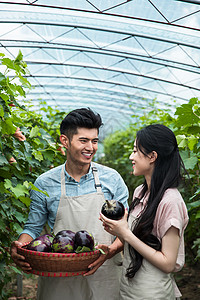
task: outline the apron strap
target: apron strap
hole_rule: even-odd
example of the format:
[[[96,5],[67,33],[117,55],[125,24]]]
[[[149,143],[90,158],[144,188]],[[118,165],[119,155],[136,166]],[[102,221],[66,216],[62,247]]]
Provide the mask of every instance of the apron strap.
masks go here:
[[[61,171],[61,196],[66,196],[65,180],[65,164],[64,164]]]
[[[92,164],[91,165],[95,183],[95,187],[97,191],[97,193],[102,193],[101,185],[99,180],[98,171],[96,167]],[[64,164],[61,171],[61,196],[66,196],[65,178],[65,164]]]
[[[95,182],[95,187],[97,191],[97,193],[101,193],[102,192],[101,185],[99,180],[98,171],[96,167],[92,164],[92,170]]]

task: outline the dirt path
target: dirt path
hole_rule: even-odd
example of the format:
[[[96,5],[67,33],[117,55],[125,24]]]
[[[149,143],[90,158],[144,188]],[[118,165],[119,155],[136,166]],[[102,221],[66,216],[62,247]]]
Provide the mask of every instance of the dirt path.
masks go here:
[[[175,277],[177,284],[182,294],[182,296],[181,300],[200,300],[200,266],[193,268],[186,266],[181,270],[183,271],[178,272]]]

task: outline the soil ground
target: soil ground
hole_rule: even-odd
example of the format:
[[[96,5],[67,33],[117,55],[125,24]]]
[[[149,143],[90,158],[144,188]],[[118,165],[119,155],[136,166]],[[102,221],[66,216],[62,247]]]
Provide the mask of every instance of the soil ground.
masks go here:
[[[183,271],[178,272],[175,277],[176,281],[177,284],[182,294],[182,296],[181,300],[200,300],[200,267],[192,267],[186,266],[181,270]],[[36,300],[37,280],[37,276],[32,275],[30,279],[25,277],[23,279],[23,296],[20,297],[16,297],[17,293],[17,288],[16,283],[17,282],[13,283],[13,296],[8,299],[9,300],[19,300],[17,299],[26,300]]]

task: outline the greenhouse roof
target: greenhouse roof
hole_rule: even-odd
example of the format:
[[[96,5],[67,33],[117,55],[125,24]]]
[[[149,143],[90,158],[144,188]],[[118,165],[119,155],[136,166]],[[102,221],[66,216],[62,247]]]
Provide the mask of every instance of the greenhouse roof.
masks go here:
[[[72,109],[80,107],[89,107],[101,114],[104,124],[102,137],[117,129],[124,129],[130,121],[132,115],[140,115],[149,110],[152,99],[157,99],[157,107],[162,109],[167,107],[173,110],[176,105],[188,102],[190,98],[199,96],[200,88],[200,1],[150,0],[101,0],[78,0],[74,1],[62,0],[55,1],[51,0],[19,1],[0,1],[0,52],[11,58],[15,58],[20,50],[21,50],[30,72],[28,79],[34,88],[28,94],[26,99],[31,100],[36,109],[39,99],[45,100],[50,106],[66,112]]]

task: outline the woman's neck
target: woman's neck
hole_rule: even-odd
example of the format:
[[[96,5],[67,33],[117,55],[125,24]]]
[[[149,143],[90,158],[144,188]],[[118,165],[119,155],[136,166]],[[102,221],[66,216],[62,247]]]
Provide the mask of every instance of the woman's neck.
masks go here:
[[[151,182],[151,177],[149,177],[145,176],[145,178],[147,185],[147,194],[150,190]]]

